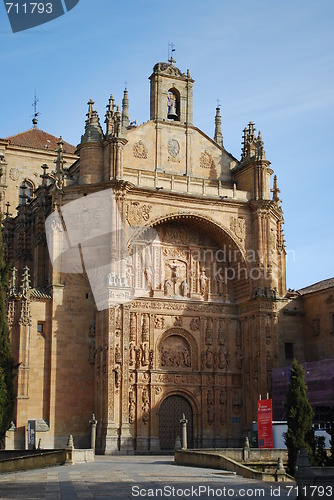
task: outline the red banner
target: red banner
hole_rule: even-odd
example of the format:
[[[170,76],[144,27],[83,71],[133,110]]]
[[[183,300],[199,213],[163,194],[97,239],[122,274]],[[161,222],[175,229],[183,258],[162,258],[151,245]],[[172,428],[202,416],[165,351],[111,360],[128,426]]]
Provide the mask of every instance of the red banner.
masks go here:
[[[272,417],[272,402],[271,398],[266,400],[258,400],[257,404],[258,426],[258,448],[273,448],[273,440]]]

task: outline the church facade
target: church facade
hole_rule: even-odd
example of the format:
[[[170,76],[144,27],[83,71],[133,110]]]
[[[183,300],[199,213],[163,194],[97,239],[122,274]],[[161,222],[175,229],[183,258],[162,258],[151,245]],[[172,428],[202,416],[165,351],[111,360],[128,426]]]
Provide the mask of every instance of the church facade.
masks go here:
[[[56,147],[54,172],[48,173],[47,164],[29,200],[23,188],[17,213],[4,217],[7,258],[14,264],[9,290],[8,314],[14,358],[18,361],[16,421],[7,435],[7,447],[21,448],[26,445],[27,420],[34,420],[42,448],[65,447],[69,433],[73,435],[76,447],[88,447],[90,442],[89,420],[94,412],[97,420],[97,452],[108,454],[171,450],[180,431],[179,422],[183,412],[188,420],[188,444],[195,447],[240,446],[256,418],[256,402],[260,394],[264,399],[272,390],[271,370],[289,362],[288,343],[296,345],[302,362],[305,357],[302,297],[286,292],[283,217],[276,177],[266,157],[261,133],[256,134],[252,121],[243,131],[242,157],[238,161],[223,146],[220,109],[216,109],[214,138],[210,138],[193,124],[193,80],[188,72],[182,73],[172,60],[155,65],[150,80],[150,120],[142,125],[130,122],[128,93],[125,89],[121,109],[110,95],[103,132],[98,115],[90,100],[84,134],[75,152],[60,139]],[[128,253],[114,242],[139,228],[154,230],[155,240],[141,245],[140,250]],[[110,227],[118,233],[103,242],[111,243],[106,252],[91,236],[101,220],[110,221]],[[107,295],[100,308],[96,292],[101,282]],[[111,191],[115,206],[111,209],[103,196]],[[91,265],[88,256],[95,254],[101,266]],[[71,248],[63,246],[65,236],[75,243]],[[50,261],[48,246],[61,264]],[[87,213],[89,201],[94,199],[94,212]],[[2,158],[4,166],[7,160],[5,152]]]

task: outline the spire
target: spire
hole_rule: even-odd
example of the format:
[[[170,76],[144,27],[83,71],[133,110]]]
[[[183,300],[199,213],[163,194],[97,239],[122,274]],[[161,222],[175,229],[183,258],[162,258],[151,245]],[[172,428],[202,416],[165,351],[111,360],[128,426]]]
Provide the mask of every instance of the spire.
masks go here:
[[[127,128],[129,125],[129,107],[128,92],[126,87],[125,86],[124,93],[124,94],[122,102],[122,126],[123,128]]]
[[[36,91],[35,89],[35,94],[34,101],[32,105],[34,108],[34,113],[32,121],[33,124],[33,128],[37,128],[38,120],[37,116],[41,113],[37,112],[37,104],[39,100],[37,99],[36,95]]]
[[[114,130],[114,120],[115,114],[114,110],[115,106],[115,101],[112,94],[110,94],[109,102],[107,106],[107,109],[105,117],[106,129],[106,135],[108,136],[113,134]]]
[[[273,194],[272,200],[279,206],[281,201],[279,197],[280,190],[278,187],[277,176],[275,175],[274,177],[273,188],[271,191]]]
[[[98,115],[97,111],[93,110],[93,106],[94,102],[91,98],[88,104],[88,110],[86,123],[85,128],[85,132],[81,139],[81,143],[88,142],[99,142],[103,140],[103,132],[100,124]]]
[[[64,142],[62,138],[62,136],[60,136],[59,140],[57,143],[58,147],[57,152],[57,159],[53,161],[56,165],[55,178],[55,185],[56,189],[61,190],[62,190],[64,183],[64,164],[67,162],[64,160],[63,153],[64,153],[63,146]]]
[[[9,297],[15,297],[16,293],[16,288],[17,274],[17,270],[14,265],[14,267],[11,270],[9,281],[8,293]]]
[[[23,297],[27,297],[27,294],[31,287],[30,288],[31,279],[30,281],[30,276],[29,267],[27,266],[25,266],[23,271],[21,289],[21,293]]]
[[[217,144],[222,147],[223,147],[223,138],[221,124],[221,120],[220,107],[219,100],[217,100],[216,114],[215,117],[215,132],[214,139]]]
[[[121,135],[122,129],[121,114],[120,107],[118,104],[117,107],[115,117],[115,134],[118,138]]]

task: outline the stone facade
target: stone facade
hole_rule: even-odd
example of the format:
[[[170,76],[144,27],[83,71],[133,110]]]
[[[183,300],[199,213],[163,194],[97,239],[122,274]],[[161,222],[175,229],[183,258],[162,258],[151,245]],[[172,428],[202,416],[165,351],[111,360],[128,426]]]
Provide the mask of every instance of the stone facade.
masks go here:
[[[77,150],[80,159],[65,164],[64,141],[58,141],[56,167],[52,176],[44,173],[32,199],[20,206],[17,215],[5,217],[7,256],[16,266],[11,281],[8,314],[15,360],[20,361],[15,433],[8,432],[8,446],[21,447],[25,445],[27,419],[43,419],[47,426],[38,434],[44,447],[65,446],[68,434],[73,434],[77,447],[89,445],[89,420],[93,411],[98,421],[97,450],[105,454],[170,449],[178,431],[176,423],[185,411],[191,430],[189,441],[196,447],[240,445],[256,416],[256,399],[271,392],[271,369],[284,360],[284,346],[293,327],[290,318],[298,324],[301,350],[304,356],[302,315],[283,315],[293,300],[286,295],[283,219],[276,176],[271,183],[273,171],[265,155],[261,132],[257,136],[252,121],[244,130],[242,155],[240,162],[224,149],[219,107],[216,111],[215,141],[192,124],[192,90],[194,82],[188,70],[184,75],[171,61],[155,65],[151,76],[150,121],[139,126],[129,120],[129,99],[125,90],[121,111],[110,95],[103,133],[93,101],[89,102],[85,131]],[[68,204],[112,187],[121,221],[129,231],[138,227],[154,228],[159,238],[159,252],[154,245],[142,250],[149,287],[144,296],[119,304],[112,302],[112,283],[123,278],[112,273],[108,279],[109,307],[99,310],[95,306],[89,280],[78,251],[72,259],[73,268],[63,272],[50,264],[44,228],[47,217],[53,212],[61,213]],[[131,255],[126,276],[127,288],[144,286],[135,266],[136,255]],[[52,227],[54,250],[63,237],[55,222]],[[111,243],[110,258],[113,267],[115,249]],[[76,226],[85,214],[79,214],[72,224]],[[23,275],[22,286],[17,280]]]

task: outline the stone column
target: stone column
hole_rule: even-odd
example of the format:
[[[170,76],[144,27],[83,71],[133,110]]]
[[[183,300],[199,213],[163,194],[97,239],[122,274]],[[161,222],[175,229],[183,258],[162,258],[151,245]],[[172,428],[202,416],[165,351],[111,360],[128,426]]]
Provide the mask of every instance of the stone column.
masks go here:
[[[185,416],[185,414],[183,414],[181,419],[180,422],[182,430],[182,450],[187,450],[187,425],[188,421]]]
[[[97,421],[93,412],[91,420],[89,421],[91,428],[91,447],[94,451],[95,454],[96,437],[96,433]]]

